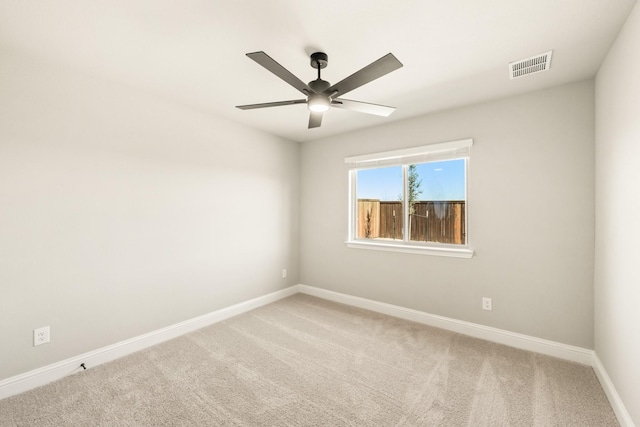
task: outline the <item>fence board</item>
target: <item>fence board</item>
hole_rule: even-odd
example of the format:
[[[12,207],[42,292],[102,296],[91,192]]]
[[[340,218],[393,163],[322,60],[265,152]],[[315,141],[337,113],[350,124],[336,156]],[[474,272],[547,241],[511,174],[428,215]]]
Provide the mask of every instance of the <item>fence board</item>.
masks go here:
[[[380,223],[379,238],[389,238],[402,240],[403,236],[403,219],[402,202],[397,202],[380,202]]]
[[[357,238],[379,238],[380,222],[380,200],[364,199],[358,199],[357,212]]]
[[[466,244],[465,218],[466,208],[464,201],[419,201],[414,203],[413,212],[410,216],[410,239],[414,241],[435,242],[457,244]],[[403,222],[402,207],[402,201],[383,201],[368,199],[358,199],[358,238],[366,238],[368,226],[369,238],[402,239]],[[367,212],[370,212],[371,216],[367,222]]]

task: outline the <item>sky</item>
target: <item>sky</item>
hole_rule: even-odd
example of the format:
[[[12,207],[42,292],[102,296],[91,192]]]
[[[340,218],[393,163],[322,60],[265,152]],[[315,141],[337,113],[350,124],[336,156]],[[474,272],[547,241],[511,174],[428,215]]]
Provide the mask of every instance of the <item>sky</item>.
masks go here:
[[[422,191],[417,200],[437,201],[442,200],[465,200],[465,159],[460,159],[417,164],[416,171],[419,177],[418,181],[422,180],[420,187]],[[357,170],[357,198],[376,199],[387,201],[395,201],[400,200],[402,193],[402,166],[397,166],[382,168]]]

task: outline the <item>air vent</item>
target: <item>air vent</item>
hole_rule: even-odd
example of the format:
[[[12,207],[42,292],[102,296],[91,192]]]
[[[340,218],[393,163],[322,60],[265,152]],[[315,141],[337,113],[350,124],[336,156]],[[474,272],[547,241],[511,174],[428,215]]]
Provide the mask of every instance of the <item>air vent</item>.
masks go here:
[[[510,79],[514,79],[526,76],[527,75],[549,70],[552,52],[552,50],[544,53],[528,58],[510,63],[509,64]]]

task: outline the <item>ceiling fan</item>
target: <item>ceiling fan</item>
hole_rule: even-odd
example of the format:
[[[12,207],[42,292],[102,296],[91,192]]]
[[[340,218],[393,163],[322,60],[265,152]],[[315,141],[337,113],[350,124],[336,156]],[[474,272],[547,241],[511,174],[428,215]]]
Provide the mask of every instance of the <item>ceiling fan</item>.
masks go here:
[[[320,127],[322,121],[323,113],[328,110],[330,106],[370,114],[387,117],[394,111],[394,107],[343,99],[339,97],[359,87],[385,75],[403,66],[393,54],[389,53],[339,82],[333,85],[326,81],[321,79],[321,70],[328,65],[328,57],[326,53],[317,52],[310,55],[311,66],[317,70],[317,79],[306,84],[265,53],[261,51],[245,54],[250,58],[268,70],[305,95],[306,99],[300,99],[266,103],[242,105],[236,107],[243,110],[299,104],[307,104],[310,114],[308,129]]]

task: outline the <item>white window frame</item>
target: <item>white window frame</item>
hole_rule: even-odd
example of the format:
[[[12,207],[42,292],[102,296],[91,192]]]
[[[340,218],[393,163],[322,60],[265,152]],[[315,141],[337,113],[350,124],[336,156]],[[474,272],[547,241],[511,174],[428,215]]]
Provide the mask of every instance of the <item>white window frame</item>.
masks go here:
[[[349,166],[348,237],[345,243],[349,248],[365,249],[462,258],[471,258],[474,252],[470,245],[469,220],[469,206],[468,189],[470,154],[473,139],[464,139],[397,150],[346,157],[344,162]],[[435,161],[461,159],[465,158],[465,221],[466,241],[465,245],[439,243],[435,242],[417,242],[408,240],[408,233],[403,229],[403,240],[394,241],[365,239],[357,239],[357,170],[395,166],[403,166],[403,176],[404,194],[407,195],[407,175],[408,165]],[[403,209],[404,220],[402,224],[408,224],[408,209],[405,201]]]

